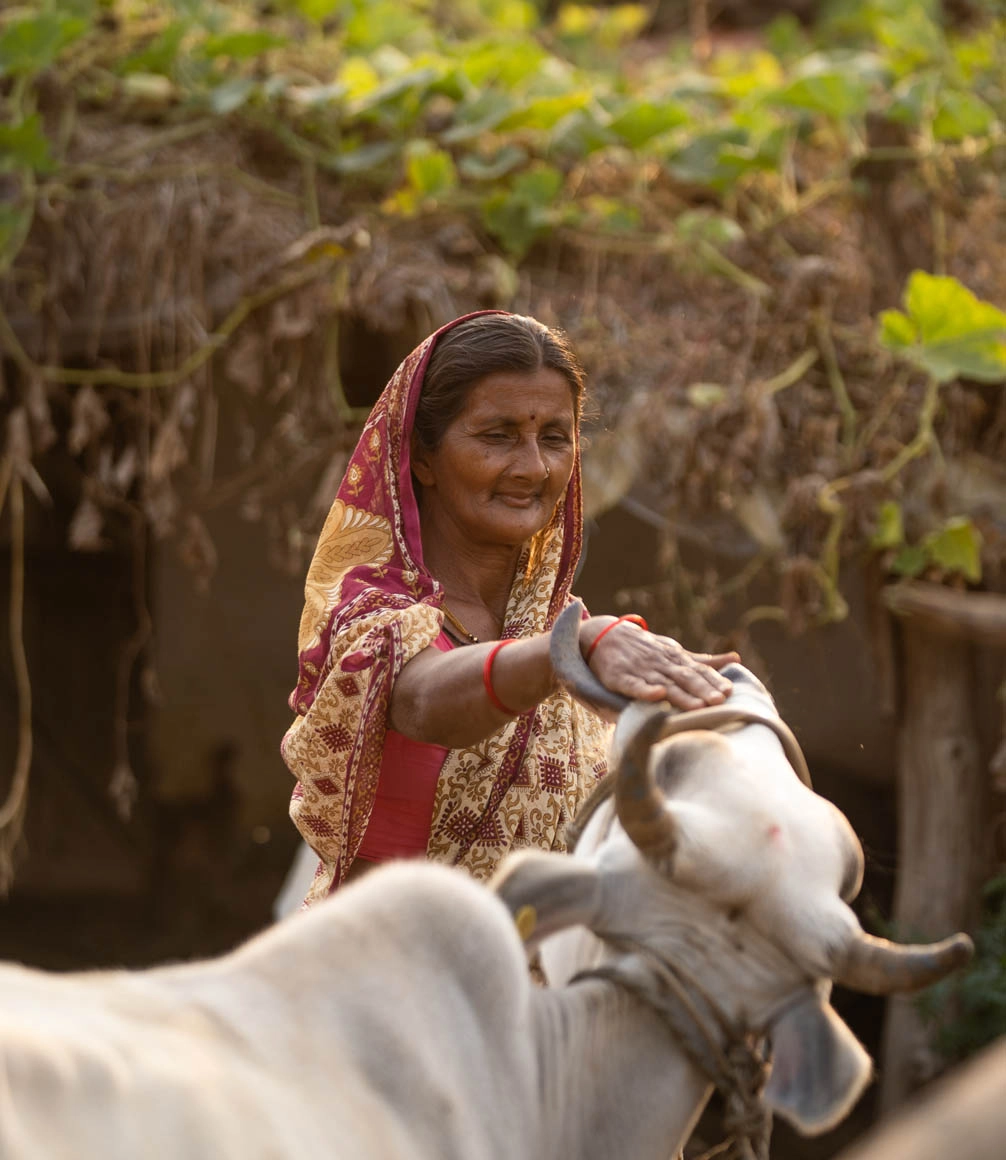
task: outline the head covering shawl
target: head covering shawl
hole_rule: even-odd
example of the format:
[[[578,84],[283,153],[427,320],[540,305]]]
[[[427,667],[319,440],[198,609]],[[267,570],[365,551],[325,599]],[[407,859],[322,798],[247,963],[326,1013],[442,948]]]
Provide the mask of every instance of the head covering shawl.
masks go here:
[[[299,678],[289,702],[297,717],[282,741],[282,755],[298,782],[291,799],[291,818],[321,861],[306,904],[325,896],[343,880],[359,849],[373,806],[380,772],[392,685],[404,665],[439,636],[443,620],[443,588],[423,565],[419,513],[410,469],[410,436],[429,357],[440,334],[474,315],[465,315],[430,336],[403,361],[371,411],[321,533],[308,573],[298,641]],[[507,850],[524,847],[564,851],[564,825],[604,772],[609,730],[601,720],[561,691],[470,748],[449,750],[437,786],[428,858],[465,867],[477,877],[488,877]],[[582,536],[579,444],[573,474],[549,524],[522,548],[500,638],[519,638],[548,630],[568,601]]]

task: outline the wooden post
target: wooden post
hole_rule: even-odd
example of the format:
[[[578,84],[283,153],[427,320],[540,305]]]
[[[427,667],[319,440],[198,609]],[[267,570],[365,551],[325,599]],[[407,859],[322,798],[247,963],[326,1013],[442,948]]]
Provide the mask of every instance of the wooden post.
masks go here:
[[[972,929],[978,916],[981,887],[988,873],[989,827],[985,824],[990,796],[989,774],[982,766],[975,720],[974,643],[1006,646],[1006,598],[992,593],[959,593],[938,585],[913,582],[886,589],[884,602],[900,619],[902,646],[902,705],[898,747],[898,805],[899,859],[893,918],[898,939],[916,941],[940,938],[955,931]],[[889,1001],[881,1054],[880,1101],[883,1113],[900,1103],[939,1069],[912,996],[897,996]]]

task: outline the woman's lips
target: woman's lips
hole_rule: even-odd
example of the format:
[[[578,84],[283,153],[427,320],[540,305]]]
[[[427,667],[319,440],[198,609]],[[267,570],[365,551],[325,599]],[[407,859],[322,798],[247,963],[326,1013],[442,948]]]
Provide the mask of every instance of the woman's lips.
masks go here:
[[[537,493],[533,493],[521,495],[516,495],[497,493],[496,498],[508,506],[521,509],[530,507],[539,502],[540,497]]]

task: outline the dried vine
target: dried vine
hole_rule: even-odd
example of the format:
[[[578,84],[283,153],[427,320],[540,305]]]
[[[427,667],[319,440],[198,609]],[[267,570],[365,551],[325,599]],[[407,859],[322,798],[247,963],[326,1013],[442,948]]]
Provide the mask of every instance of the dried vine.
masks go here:
[[[0,893],[7,894],[14,877],[14,853],[20,839],[26,809],[33,743],[32,722],[32,689],[24,642],[25,542],[23,481],[17,471],[12,455],[8,453],[0,462],[0,512],[6,500],[10,514],[11,546],[9,624],[11,658],[17,694],[17,748],[13,771],[6,798],[0,806]]]

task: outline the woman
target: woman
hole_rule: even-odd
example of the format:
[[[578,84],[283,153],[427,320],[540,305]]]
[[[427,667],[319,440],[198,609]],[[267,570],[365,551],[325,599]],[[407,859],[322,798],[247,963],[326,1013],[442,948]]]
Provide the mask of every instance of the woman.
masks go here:
[[[283,740],[283,756],[297,780],[290,815],[321,861],[306,900],[309,905],[375,861],[426,854],[486,878],[509,849],[528,846],[562,851],[564,826],[605,770],[608,725],[558,686],[549,658],[549,629],[567,601],[581,545],[579,430],[584,387],[582,373],[563,336],[530,318],[492,311],[458,318],[424,341],[402,364],[371,412],[321,535],[308,574],[299,638],[300,677],[289,703],[298,716]],[[722,702],[731,684],[716,671],[736,655],[698,656],[628,620],[599,615],[582,621],[580,642],[594,672],[610,688],[634,698],[670,701],[681,709]]]

